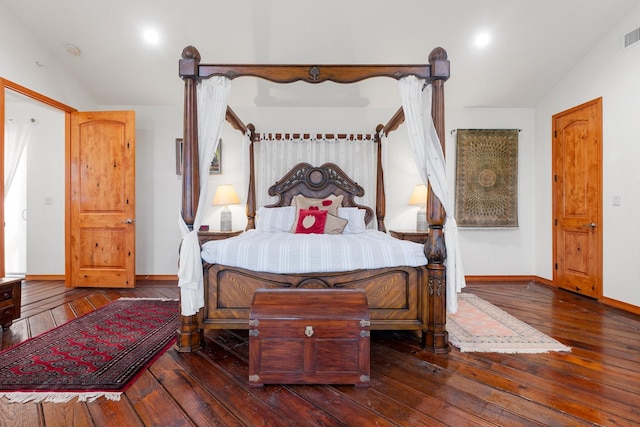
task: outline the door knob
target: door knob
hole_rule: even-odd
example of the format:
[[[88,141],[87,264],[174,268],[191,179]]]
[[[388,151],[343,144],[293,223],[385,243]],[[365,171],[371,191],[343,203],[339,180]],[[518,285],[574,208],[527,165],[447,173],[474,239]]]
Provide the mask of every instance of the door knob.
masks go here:
[[[135,219],[133,219],[127,218],[126,220],[121,223],[127,224],[130,224],[135,223]]]
[[[595,229],[597,225],[593,221],[592,223],[586,224],[582,227],[592,228],[590,229]]]

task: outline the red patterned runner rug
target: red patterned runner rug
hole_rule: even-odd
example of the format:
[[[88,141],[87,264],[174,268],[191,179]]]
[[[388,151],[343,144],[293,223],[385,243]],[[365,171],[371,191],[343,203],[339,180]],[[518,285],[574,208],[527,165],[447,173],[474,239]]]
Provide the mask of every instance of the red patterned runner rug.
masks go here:
[[[544,353],[552,351],[571,351],[571,348],[566,346],[486,301],[472,294],[460,293],[458,297],[458,313],[447,315],[447,328],[450,343],[462,352],[530,353]]]
[[[94,311],[10,348],[0,352],[0,397],[5,397],[12,402],[46,401],[66,402],[76,398],[80,401],[90,401],[103,397],[113,400],[119,400],[121,394],[140,374],[175,342],[179,311],[178,300],[121,298]]]

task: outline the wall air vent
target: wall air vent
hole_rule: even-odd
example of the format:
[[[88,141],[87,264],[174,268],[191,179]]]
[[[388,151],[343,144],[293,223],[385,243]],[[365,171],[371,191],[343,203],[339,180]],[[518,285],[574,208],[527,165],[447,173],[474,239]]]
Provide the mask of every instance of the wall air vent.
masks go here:
[[[640,27],[635,29],[624,35],[624,42],[623,46],[625,49],[639,42],[640,40]]]

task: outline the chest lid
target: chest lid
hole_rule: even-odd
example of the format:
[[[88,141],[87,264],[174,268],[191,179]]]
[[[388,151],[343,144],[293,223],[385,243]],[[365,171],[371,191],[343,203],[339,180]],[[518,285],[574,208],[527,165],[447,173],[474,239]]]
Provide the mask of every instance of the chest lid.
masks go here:
[[[333,318],[337,319],[344,318],[350,319],[369,320],[369,310],[365,291],[356,289],[294,289],[279,288],[275,289],[259,289],[255,291],[251,307],[250,319],[287,318],[303,318],[307,319],[320,318]]]

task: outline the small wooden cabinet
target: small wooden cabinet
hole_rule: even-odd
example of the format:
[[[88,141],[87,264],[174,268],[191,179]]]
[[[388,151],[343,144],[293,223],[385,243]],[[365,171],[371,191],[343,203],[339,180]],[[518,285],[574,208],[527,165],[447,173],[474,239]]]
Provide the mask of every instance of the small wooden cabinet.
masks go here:
[[[3,330],[8,329],[14,320],[19,318],[21,314],[21,288],[22,278],[0,278],[0,324]]]
[[[223,240],[228,238],[237,236],[242,233],[242,230],[235,231],[198,231],[198,235],[200,246],[209,241],[216,240]]]
[[[428,237],[428,231],[402,231],[390,230],[390,235],[395,238],[411,241],[418,243],[423,244],[425,243]]]
[[[261,386],[265,384],[354,384],[361,387],[370,385],[370,325],[368,305],[364,290],[348,289],[281,289],[258,289],[254,294],[250,315],[249,330],[249,382],[251,386]]]

